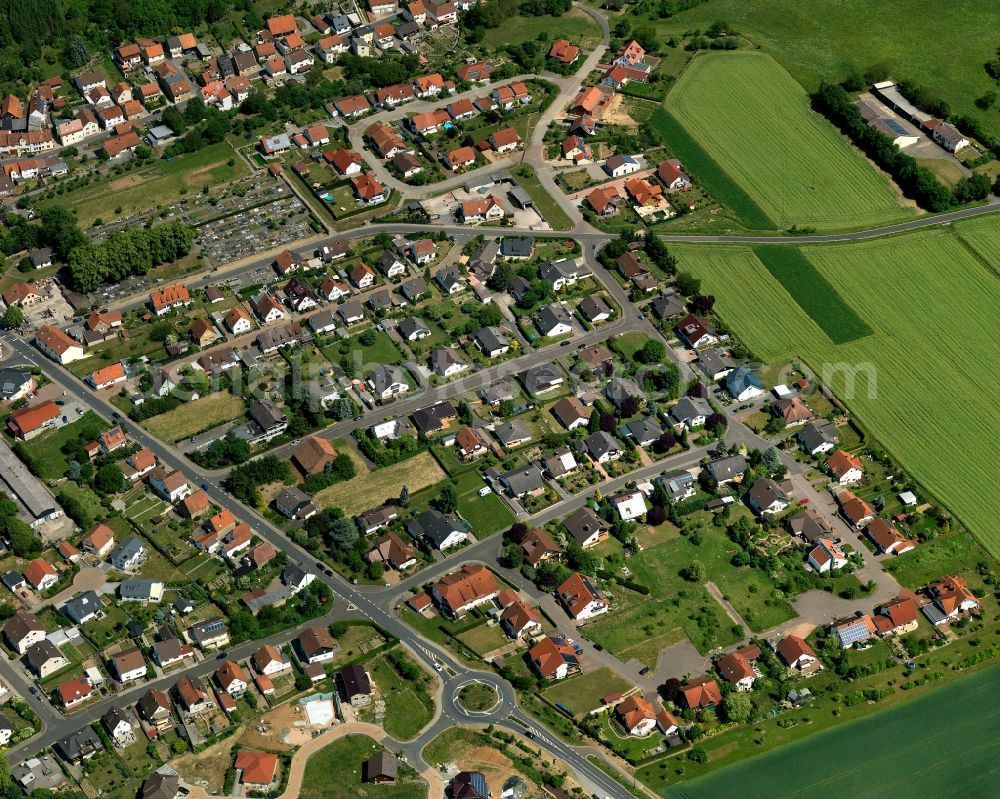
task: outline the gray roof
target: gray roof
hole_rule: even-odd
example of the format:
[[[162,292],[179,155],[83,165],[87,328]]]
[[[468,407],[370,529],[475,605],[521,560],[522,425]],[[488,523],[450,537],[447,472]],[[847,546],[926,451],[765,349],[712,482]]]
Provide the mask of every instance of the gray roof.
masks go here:
[[[727,356],[723,350],[714,348],[705,350],[700,352],[696,364],[699,369],[710,379],[714,379],[715,375],[724,373],[735,368],[735,363]]]
[[[261,430],[265,432],[287,421],[286,417],[282,414],[274,404],[268,401],[257,401],[247,410],[247,416],[260,427]]]
[[[633,438],[635,442],[640,443],[657,440],[664,431],[653,416],[646,417],[627,423],[626,428]]]
[[[566,258],[561,259],[545,261],[540,268],[539,274],[542,280],[552,283],[559,279],[564,279],[571,278],[577,275],[579,268],[578,262],[574,259]]]
[[[379,396],[393,384],[398,383],[407,384],[406,378],[401,369],[395,366],[388,366],[379,364],[373,371],[371,379],[374,387],[374,390]]]
[[[600,294],[595,294],[587,297],[582,300],[579,305],[579,309],[581,313],[588,321],[592,321],[598,316],[604,314],[610,314],[613,310]]]
[[[484,401],[490,404],[508,399],[513,400],[516,394],[510,381],[502,379],[480,390],[480,395]]]
[[[533,394],[545,391],[563,382],[563,375],[558,366],[551,364],[543,364],[531,368],[521,373],[520,378],[526,389]]]
[[[345,321],[349,319],[363,317],[364,315],[364,311],[361,302],[357,301],[350,301],[343,304],[339,307],[338,312]]]
[[[686,495],[687,490],[694,482],[694,478],[688,471],[671,471],[656,479],[665,489],[671,501],[676,502]]]
[[[6,441],[0,441],[0,477],[12,493],[23,505],[33,519],[40,519],[49,515],[59,507],[55,499],[49,491],[27,468],[13,453]]]
[[[509,346],[509,343],[502,331],[494,327],[485,327],[478,330],[472,334],[472,339],[486,354]]]
[[[336,318],[332,310],[323,310],[309,317],[308,322],[309,327],[315,332],[328,329],[336,326]]]
[[[515,419],[509,422],[497,425],[494,429],[494,434],[503,446],[506,446],[530,439],[532,436],[530,430],[519,419]]]
[[[106,713],[102,715],[101,720],[105,727],[109,733],[113,732],[118,725],[122,722],[127,723],[130,727],[133,726],[133,720],[122,708],[115,706],[109,709]]]
[[[616,406],[620,405],[624,400],[630,397],[637,399],[641,399],[643,395],[642,391],[636,383],[631,379],[615,377],[608,384],[605,391],[606,396],[614,402]]]
[[[462,279],[461,275],[455,267],[448,267],[438,272],[434,277],[435,281],[438,282],[445,291],[450,292],[453,287],[462,283]]]
[[[10,399],[24,387],[31,379],[30,373],[25,370],[8,368],[6,369],[0,369],[0,400],[6,401]]]
[[[118,545],[110,555],[109,559],[113,565],[125,564],[132,560],[144,550],[143,545],[139,539],[133,536],[125,539]]]
[[[180,779],[178,773],[165,773],[157,771],[152,774],[144,781],[139,794],[140,799],[174,799],[178,794],[180,787]]]
[[[740,475],[746,470],[747,466],[745,458],[741,455],[734,455],[721,458],[711,461],[705,465],[705,469],[716,481],[721,482],[732,479]]]
[[[427,291],[427,285],[422,277],[414,277],[401,285],[400,290],[405,298],[412,301]]]
[[[530,237],[504,237],[501,242],[500,249],[501,256],[515,258],[519,257],[523,258],[530,257],[533,246],[533,239]]]
[[[443,428],[445,419],[457,417],[457,410],[448,402],[442,401],[426,408],[420,409],[412,414],[412,418],[418,429],[424,432],[435,432]]]
[[[103,606],[99,596],[93,590],[85,592],[73,597],[64,604],[62,608],[63,613],[75,623],[80,624],[83,620],[96,613],[102,610]]]
[[[392,297],[388,289],[384,289],[371,294],[366,301],[369,306],[374,310],[383,310],[392,307]]]
[[[555,303],[539,309],[534,318],[536,326],[542,335],[550,335],[552,331],[556,328],[558,324],[563,323],[572,326],[572,316],[570,312],[566,307],[559,303]]]
[[[763,510],[767,508],[776,501],[788,503],[788,496],[775,481],[769,478],[759,478],[751,488],[748,495],[751,502],[758,509]]]
[[[544,481],[540,471],[533,465],[519,467],[501,476],[501,480],[509,489],[514,496],[521,496],[544,486]]]
[[[457,351],[451,347],[442,347],[431,353],[431,363],[433,368],[437,371],[443,372],[449,367],[455,365],[464,365],[465,361],[460,357]]]
[[[812,451],[823,444],[835,444],[837,440],[836,426],[830,421],[822,420],[809,423],[802,428],[797,435],[798,439],[807,450]]]
[[[582,544],[596,532],[600,530],[607,530],[608,526],[590,507],[584,506],[563,520],[563,524],[572,537]]]
[[[676,424],[688,424],[693,419],[700,416],[708,417],[712,412],[711,406],[704,400],[696,398],[683,397],[670,409],[669,416],[670,420]]]
[[[589,435],[585,440],[588,451],[595,459],[607,454],[621,449],[617,440],[607,432],[600,430]]]
[[[671,293],[662,295],[654,299],[650,304],[655,315],[660,318],[671,318],[679,315],[685,312],[685,306],[681,298],[676,293]]]
[[[57,741],[54,746],[57,753],[66,760],[70,762],[76,762],[89,755],[103,750],[104,746],[100,738],[93,728],[87,725],[68,736]]]
[[[186,633],[191,640],[200,645],[206,642],[214,640],[224,634],[228,634],[228,628],[224,620],[220,617],[214,617],[203,622],[193,625],[187,629]]]
[[[470,258],[469,267],[480,279],[485,280],[492,276],[494,272],[498,253],[500,249],[500,243],[495,239],[488,239],[481,244],[473,253]]]
[[[452,515],[443,514],[436,510],[428,510],[415,519],[407,522],[406,526],[408,531],[414,538],[425,537],[436,547],[440,547],[453,532],[466,532],[466,528],[458,518]]]
[[[151,579],[133,579],[124,581],[119,586],[119,594],[122,600],[148,601],[151,597],[152,593],[152,587],[158,582]]]
[[[398,324],[397,328],[401,336],[408,340],[416,333],[423,332],[430,333],[428,326],[420,319],[416,317],[407,317]]]
[[[398,772],[398,760],[395,755],[385,750],[374,755],[365,762],[364,773],[366,779],[371,780],[376,777],[383,777],[395,780]]]
[[[66,778],[54,758],[48,755],[42,755],[21,762],[11,767],[11,775],[29,794],[34,790],[50,790],[66,783]]]

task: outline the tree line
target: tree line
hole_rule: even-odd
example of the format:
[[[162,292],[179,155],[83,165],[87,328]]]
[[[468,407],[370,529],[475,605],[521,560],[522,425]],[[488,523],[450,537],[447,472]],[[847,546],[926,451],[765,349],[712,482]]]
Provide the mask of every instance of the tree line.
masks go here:
[[[102,284],[118,282],[131,275],[145,275],[153,266],[174,261],[188,254],[193,246],[195,237],[195,229],[177,220],[148,228],[129,228],[113,232],[104,242],[84,242],[70,251],[68,260],[70,283],[73,289],[85,293],[97,290]]]
[[[977,174],[960,181],[954,192],[943,185],[930,170],[919,165],[914,158],[900,151],[891,138],[867,124],[849,93],[841,84],[824,82],[811,97],[812,108],[825,116],[856,144],[875,163],[891,175],[905,195],[927,210],[934,212],[944,211],[959,203],[984,199],[992,189],[987,176]]]

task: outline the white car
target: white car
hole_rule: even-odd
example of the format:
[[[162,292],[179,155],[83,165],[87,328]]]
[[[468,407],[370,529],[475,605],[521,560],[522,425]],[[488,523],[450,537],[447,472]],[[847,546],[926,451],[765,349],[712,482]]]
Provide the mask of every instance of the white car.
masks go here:
[[[483,486],[479,491],[479,496],[484,497],[492,493],[492,488],[488,486]]]

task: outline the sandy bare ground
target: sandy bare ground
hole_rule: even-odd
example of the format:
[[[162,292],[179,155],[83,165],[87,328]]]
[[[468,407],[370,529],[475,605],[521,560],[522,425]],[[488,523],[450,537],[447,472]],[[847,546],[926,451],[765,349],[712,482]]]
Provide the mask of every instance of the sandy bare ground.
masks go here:
[[[113,190],[117,191],[129,188],[141,184],[144,180],[143,176],[135,175],[131,175],[118,178],[110,184]]]

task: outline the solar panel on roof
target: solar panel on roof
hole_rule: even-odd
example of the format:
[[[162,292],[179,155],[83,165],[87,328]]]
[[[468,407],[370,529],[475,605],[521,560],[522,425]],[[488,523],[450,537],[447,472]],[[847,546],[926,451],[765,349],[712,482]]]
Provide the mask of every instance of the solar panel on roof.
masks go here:
[[[883,121],[889,128],[899,135],[907,135],[907,132],[903,125],[896,120],[891,118],[884,118]]]

